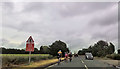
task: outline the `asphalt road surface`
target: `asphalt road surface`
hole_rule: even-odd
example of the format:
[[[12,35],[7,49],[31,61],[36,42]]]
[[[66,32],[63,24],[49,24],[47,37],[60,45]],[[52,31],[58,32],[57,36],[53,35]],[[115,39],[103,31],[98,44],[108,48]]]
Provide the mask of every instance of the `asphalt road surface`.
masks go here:
[[[70,61],[66,62],[64,61],[59,64],[61,65],[55,64],[50,66],[45,69],[117,69],[111,65],[108,64],[101,61],[97,59],[91,60],[87,60],[83,57],[85,56],[80,56],[78,57],[74,58],[76,57],[73,58],[72,62],[68,62]]]

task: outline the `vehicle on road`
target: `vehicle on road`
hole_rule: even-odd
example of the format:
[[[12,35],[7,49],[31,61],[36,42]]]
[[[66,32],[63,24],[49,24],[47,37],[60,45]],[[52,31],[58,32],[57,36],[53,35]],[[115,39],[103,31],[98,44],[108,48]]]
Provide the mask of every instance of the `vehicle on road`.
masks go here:
[[[74,54],[74,57],[78,57],[78,54]]]
[[[85,59],[88,59],[93,60],[93,56],[92,53],[85,53]]]

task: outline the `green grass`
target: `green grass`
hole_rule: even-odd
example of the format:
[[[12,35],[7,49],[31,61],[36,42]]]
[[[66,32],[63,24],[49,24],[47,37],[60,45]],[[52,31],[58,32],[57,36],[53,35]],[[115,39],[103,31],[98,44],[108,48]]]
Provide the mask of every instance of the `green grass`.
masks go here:
[[[28,63],[29,58],[29,54],[0,54],[1,57],[2,55],[2,61],[3,67],[7,67],[15,65],[25,64]],[[49,59],[53,58],[53,56],[48,54],[32,54],[30,55],[31,57],[31,62],[36,62],[37,61]]]
[[[0,56],[6,57],[9,56],[23,56],[23,57],[27,56],[28,58],[29,54],[0,54]],[[30,54],[30,56],[51,56],[48,54]]]

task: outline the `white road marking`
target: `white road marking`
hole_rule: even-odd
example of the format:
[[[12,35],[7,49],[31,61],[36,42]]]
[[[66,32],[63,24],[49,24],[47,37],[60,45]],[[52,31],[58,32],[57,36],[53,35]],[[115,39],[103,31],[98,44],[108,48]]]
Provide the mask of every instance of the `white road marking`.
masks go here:
[[[56,66],[54,65],[56,64],[49,66],[50,67]]]
[[[88,69],[87,65],[85,65],[85,68]]]
[[[47,69],[52,67],[58,65],[58,63],[51,65],[44,69]],[[61,65],[63,62],[60,62]]]
[[[83,63],[84,63],[82,59],[81,61]]]
[[[86,67],[84,68],[88,69],[87,65],[83,65]],[[80,61],[84,64],[84,61],[82,60]]]
[[[57,65],[57,63],[52,65],[51,65],[44,69],[47,69],[56,65]]]

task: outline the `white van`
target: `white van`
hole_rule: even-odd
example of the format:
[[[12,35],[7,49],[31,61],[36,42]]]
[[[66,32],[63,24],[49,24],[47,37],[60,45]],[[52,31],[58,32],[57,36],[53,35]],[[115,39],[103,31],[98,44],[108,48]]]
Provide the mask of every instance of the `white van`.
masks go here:
[[[93,56],[92,53],[85,53],[85,59],[88,59],[93,60]]]

